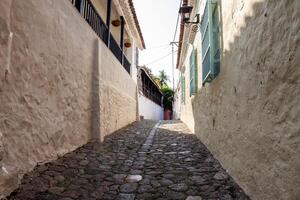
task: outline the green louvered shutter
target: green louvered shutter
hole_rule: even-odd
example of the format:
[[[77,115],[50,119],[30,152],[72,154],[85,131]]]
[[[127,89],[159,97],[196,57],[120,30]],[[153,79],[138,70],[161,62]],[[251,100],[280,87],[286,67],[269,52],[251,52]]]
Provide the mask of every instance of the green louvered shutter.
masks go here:
[[[203,84],[209,75],[210,67],[210,52],[209,33],[209,19],[208,8],[209,0],[208,1],[205,7],[204,12],[202,19],[200,31],[201,31],[201,36],[202,54],[202,78]]]
[[[212,68],[212,73],[214,76],[218,75],[218,74],[220,70],[220,47],[219,43],[220,41],[219,36],[220,38],[219,21],[219,16],[218,1],[212,0],[211,6],[212,14],[212,36],[212,62],[214,66]]]
[[[218,75],[220,66],[220,59],[219,36],[219,17],[218,0],[207,0],[206,7],[205,5],[204,13],[202,18],[200,31],[201,31],[202,58],[202,79],[203,83],[210,82]]]
[[[198,75],[197,77],[198,72],[197,65],[197,52],[195,48],[192,52],[192,53],[190,57],[190,96],[194,95],[197,91]]]

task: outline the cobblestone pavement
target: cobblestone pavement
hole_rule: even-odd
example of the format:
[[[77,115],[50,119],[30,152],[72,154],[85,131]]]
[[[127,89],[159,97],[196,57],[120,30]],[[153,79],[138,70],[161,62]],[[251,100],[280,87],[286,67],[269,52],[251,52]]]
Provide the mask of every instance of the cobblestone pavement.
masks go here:
[[[8,199],[15,200],[79,200],[110,199],[128,200],[139,199],[186,199],[190,200],[213,199],[229,200],[234,199],[249,199],[232,179],[212,156],[203,144],[192,134],[187,130],[185,125],[178,121],[164,121],[160,125],[150,121],[141,121],[128,126],[107,137],[103,143],[89,143],[66,155],[53,162],[36,167],[33,172],[25,175],[20,186]]]

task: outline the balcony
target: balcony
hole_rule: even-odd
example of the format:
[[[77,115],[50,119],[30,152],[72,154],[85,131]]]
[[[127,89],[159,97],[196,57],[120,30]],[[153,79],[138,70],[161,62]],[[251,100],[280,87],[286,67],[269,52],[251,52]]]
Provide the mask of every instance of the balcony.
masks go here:
[[[131,64],[127,57],[126,56],[123,50],[123,36],[122,36],[121,40],[121,47],[118,43],[109,30],[110,28],[106,25],[108,24],[104,22],[94,6],[91,2],[90,0],[69,0],[75,7],[78,11],[80,14],[86,21],[98,36],[107,46],[110,49],[113,54],[129,74],[130,74]],[[123,34],[124,28],[125,27],[121,28],[121,36]]]

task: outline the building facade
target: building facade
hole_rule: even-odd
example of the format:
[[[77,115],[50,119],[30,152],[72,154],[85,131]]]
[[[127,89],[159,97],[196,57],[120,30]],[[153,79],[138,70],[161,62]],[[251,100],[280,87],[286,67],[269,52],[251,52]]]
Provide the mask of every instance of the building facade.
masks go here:
[[[182,96],[181,91],[181,82],[179,81],[176,88],[175,89],[174,93],[173,110],[173,119],[175,120],[179,120],[181,116],[181,106],[182,102],[181,97]]]
[[[300,25],[300,2],[296,0],[286,1],[252,0],[254,1],[236,0],[183,0],[183,4],[192,7],[190,17],[186,19],[182,18],[177,66],[181,74],[179,86],[176,94],[181,103],[175,113],[180,113],[180,118],[207,146],[224,167],[252,199],[297,199],[300,195],[300,148],[299,144],[300,132],[300,59],[299,37]]]
[[[83,145],[91,140],[103,140],[105,136],[126,125],[137,120],[138,115],[136,74],[137,50],[145,48],[144,42],[134,9],[132,1],[106,0],[30,0],[24,1],[2,0],[0,4],[0,146],[0,198],[4,197],[17,187],[23,175],[34,168],[39,163],[44,163],[52,160]]]
[[[163,101],[163,96],[158,85],[155,82],[145,67],[139,67],[138,70],[138,93],[139,115],[141,119],[159,120],[163,120],[164,110],[162,103]]]

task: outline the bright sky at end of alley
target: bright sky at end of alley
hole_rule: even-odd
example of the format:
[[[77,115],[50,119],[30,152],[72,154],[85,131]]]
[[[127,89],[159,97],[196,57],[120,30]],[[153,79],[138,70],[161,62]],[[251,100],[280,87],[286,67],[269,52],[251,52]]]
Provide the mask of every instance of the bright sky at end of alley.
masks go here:
[[[146,50],[140,51],[140,65],[145,65],[150,68],[156,76],[160,70],[164,69],[169,77],[170,78],[169,85],[172,86],[172,49],[170,43],[173,39],[175,31],[179,8],[180,0],[133,0],[146,45]],[[174,65],[176,65],[177,51],[177,46],[175,49]],[[175,69],[175,83],[177,83],[178,73]],[[178,28],[176,40],[178,40],[179,30]]]

